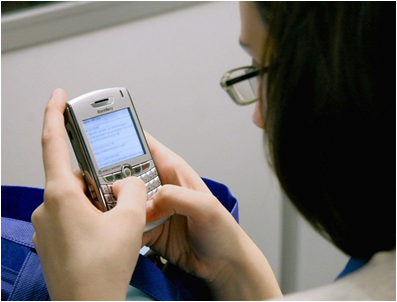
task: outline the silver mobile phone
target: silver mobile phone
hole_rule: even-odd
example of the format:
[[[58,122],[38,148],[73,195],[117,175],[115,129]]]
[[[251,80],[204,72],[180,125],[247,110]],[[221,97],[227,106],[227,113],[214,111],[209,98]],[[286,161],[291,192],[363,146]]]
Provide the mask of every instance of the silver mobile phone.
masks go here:
[[[65,124],[68,135],[93,204],[103,212],[111,209],[116,206],[117,201],[113,193],[112,186],[115,181],[131,176],[135,176],[143,180],[146,184],[148,198],[155,194],[162,185],[158,174],[131,98],[126,88],[118,87],[90,92],[67,102],[67,107],[65,113]],[[149,231],[166,221],[169,217],[153,222],[147,223],[144,232]]]

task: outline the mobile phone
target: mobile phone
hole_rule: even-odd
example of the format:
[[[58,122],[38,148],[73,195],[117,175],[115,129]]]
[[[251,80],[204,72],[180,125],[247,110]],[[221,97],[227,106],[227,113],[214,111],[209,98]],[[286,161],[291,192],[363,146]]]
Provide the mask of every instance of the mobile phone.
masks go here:
[[[116,87],[91,92],[68,101],[65,112],[65,127],[75,154],[92,202],[98,209],[104,212],[110,210],[116,206],[117,202],[112,187],[115,181],[131,176],[135,176],[143,180],[146,184],[148,198],[155,194],[162,185],[154,162],[130,95],[127,89],[123,87]],[[160,225],[168,219],[168,217],[146,224],[144,232],[148,231]]]

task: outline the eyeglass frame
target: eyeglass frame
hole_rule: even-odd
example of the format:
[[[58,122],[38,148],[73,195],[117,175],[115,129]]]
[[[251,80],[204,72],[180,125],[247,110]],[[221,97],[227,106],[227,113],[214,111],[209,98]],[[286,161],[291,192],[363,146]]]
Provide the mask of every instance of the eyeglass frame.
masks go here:
[[[243,81],[248,80],[256,76],[258,76],[268,72],[269,70],[269,66],[258,68],[260,67],[250,66],[246,66],[233,69],[229,70],[230,71],[225,72],[221,79],[220,85],[229,95],[234,102],[238,105],[242,106],[251,104],[257,102],[260,98],[258,97],[250,101],[246,102],[241,101],[239,97],[237,97],[232,88],[233,85]],[[230,79],[230,75],[235,72],[244,69],[253,69],[252,71],[236,78]],[[253,94],[257,93],[255,90]]]

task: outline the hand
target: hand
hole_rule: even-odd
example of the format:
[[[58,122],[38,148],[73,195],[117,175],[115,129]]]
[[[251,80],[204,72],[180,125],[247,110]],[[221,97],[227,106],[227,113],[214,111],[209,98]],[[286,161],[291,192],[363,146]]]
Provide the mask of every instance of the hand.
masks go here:
[[[156,252],[183,270],[205,280],[211,289],[215,299],[238,300],[256,300],[274,298],[281,295],[277,282],[265,257],[230,214],[212,194],[198,175],[184,160],[146,133],[146,137],[159,173],[163,186],[147,203],[147,220],[151,221],[172,215],[170,219],[162,225],[143,235],[143,242]]]
[[[154,160],[162,182],[164,184],[171,184],[201,192],[212,193],[198,174],[178,155],[159,142],[148,133],[145,131],[145,136],[149,146],[152,156]]]
[[[81,179],[75,176],[71,169],[69,153],[66,142],[63,113],[65,109],[66,95],[63,90],[59,89],[53,93],[45,111],[42,139],[43,158],[46,180],[44,202],[32,215],[32,222],[36,232],[33,238],[42,266],[47,285],[52,300],[104,300],[125,299],[128,285],[137,261],[142,242],[142,234],[146,221],[145,216],[146,188],[143,182],[134,177],[115,183],[113,189],[118,201],[117,206],[109,212],[103,213],[94,207],[84,193],[84,184]]]

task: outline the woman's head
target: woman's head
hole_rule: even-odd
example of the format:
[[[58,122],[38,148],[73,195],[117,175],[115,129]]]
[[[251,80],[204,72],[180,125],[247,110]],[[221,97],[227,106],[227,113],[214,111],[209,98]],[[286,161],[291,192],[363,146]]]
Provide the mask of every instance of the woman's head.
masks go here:
[[[284,190],[299,210],[317,229],[328,237],[343,251],[355,257],[368,258],[375,252],[395,247],[395,174],[395,11],[395,4],[375,2],[268,2],[245,3],[241,3],[242,27],[240,40],[253,58],[254,64],[271,67],[262,85],[262,100],[256,111],[256,123],[264,127],[274,168]],[[254,30],[258,20],[262,21],[259,32]]]

